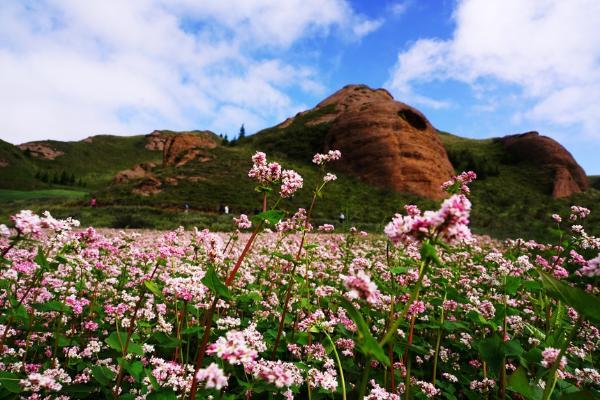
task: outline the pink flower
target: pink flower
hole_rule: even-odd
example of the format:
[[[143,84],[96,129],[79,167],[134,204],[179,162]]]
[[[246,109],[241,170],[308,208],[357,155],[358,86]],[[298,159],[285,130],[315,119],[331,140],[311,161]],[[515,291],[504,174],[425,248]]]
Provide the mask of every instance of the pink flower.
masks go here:
[[[292,363],[277,361],[260,360],[246,365],[246,370],[255,377],[266,381],[266,382],[274,384],[277,388],[288,387],[295,385],[299,385],[303,383],[302,371]]]
[[[358,273],[347,276],[341,276],[341,278],[344,282],[344,286],[349,290],[348,295],[351,299],[361,298],[372,304],[376,304],[379,303],[381,294],[378,289],[376,284],[370,280],[370,278],[363,270],[359,270]]]
[[[21,212],[13,216],[11,216],[11,220],[14,221],[16,229],[23,235],[30,235],[34,237],[40,237],[42,233],[42,228],[41,226],[42,222],[39,216],[35,214],[30,210],[22,210]]]
[[[84,298],[78,299],[74,295],[70,295],[65,299],[65,303],[72,309],[74,314],[79,315],[83,312],[83,307],[89,305],[90,301]]]
[[[327,154],[323,154],[319,153],[315,154],[312,161],[314,163],[318,165],[322,165],[329,162],[339,160],[341,157],[341,152],[338,150],[330,150]]]
[[[279,163],[273,162],[267,164],[266,155],[262,152],[257,152],[252,158],[253,164],[252,168],[248,171],[248,176],[256,181],[261,184],[268,184],[273,183],[281,179],[281,167]]]
[[[211,355],[215,355],[233,365],[247,364],[255,360],[258,356],[258,352],[248,344],[244,336],[243,332],[237,331],[228,331],[225,337],[220,337],[215,343],[208,346],[206,353]]]
[[[232,218],[239,229],[247,229],[251,228],[252,224],[250,220],[248,218],[246,214],[241,214],[239,218]]]
[[[320,231],[326,232],[330,232],[334,230],[335,228],[333,225],[329,224],[326,224],[319,226],[318,229]]]
[[[205,382],[205,387],[209,389],[213,389],[220,390],[228,385],[228,378],[221,369],[216,363],[212,363],[205,368],[199,369],[196,375],[196,378],[198,381]]]
[[[590,214],[590,210],[584,207],[574,205],[574,206],[571,207],[571,213],[569,218],[571,221],[575,221],[579,219],[584,219]]]
[[[337,176],[336,175],[331,173],[327,173],[323,178],[324,183],[325,182],[329,182],[337,180]]]
[[[282,183],[280,191],[280,196],[283,198],[289,198],[294,195],[296,191],[303,187],[303,178],[296,172],[292,170],[285,170],[281,173]]]
[[[477,177],[476,173],[472,171],[466,171],[454,177],[450,180],[442,184],[442,189],[451,193],[456,193],[469,194],[470,190],[467,185],[476,179]]]
[[[556,214],[552,214],[551,218],[556,222],[559,223],[562,221],[562,217],[561,219],[560,215]]]
[[[415,207],[411,207],[407,208],[409,215],[405,216],[397,214],[385,228],[384,232],[394,244],[402,243],[406,245],[432,237],[438,237],[450,243],[471,239],[471,233],[468,227],[471,207],[471,203],[463,194],[458,195],[454,195],[445,200],[438,211],[426,211],[422,213]]]
[[[541,362],[542,366],[546,368],[550,368],[556,360],[560,353],[560,350],[552,347],[547,347],[542,353],[543,360]],[[565,356],[563,356],[559,364],[559,369],[564,369],[567,364],[567,360]]]

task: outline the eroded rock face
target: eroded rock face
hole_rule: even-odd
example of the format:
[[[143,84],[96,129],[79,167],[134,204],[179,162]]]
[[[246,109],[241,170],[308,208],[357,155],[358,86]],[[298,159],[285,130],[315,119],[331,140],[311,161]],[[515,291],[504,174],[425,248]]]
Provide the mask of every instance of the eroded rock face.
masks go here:
[[[211,149],[217,146],[217,141],[214,134],[208,131],[189,133],[166,133],[159,131],[155,131],[146,136],[148,141],[145,147],[150,150],[163,151],[163,166],[182,166],[204,154],[203,149]]]
[[[551,169],[553,173],[553,197],[557,198],[568,197],[576,193],[586,191],[589,187],[589,181],[583,169],[579,165],[568,151],[559,143],[549,137],[540,135],[538,132],[528,132],[526,133],[506,136],[500,139],[506,150],[519,161],[528,161],[539,165],[542,167]]]
[[[151,170],[157,166],[153,163],[143,163],[141,164],[137,164],[129,169],[123,170],[117,173],[113,179],[115,183],[125,183],[133,180],[137,180],[149,177],[153,177]]]
[[[435,130],[425,116],[415,109],[396,100],[384,89],[375,90],[363,85],[348,85],[318,104],[316,109],[334,105],[334,113],[322,115],[312,124],[331,122],[331,126],[326,139],[325,150],[339,149],[343,155],[336,168],[371,184],[399,192],[404,192],[435,199],[445,197],[439,186],[453,176],[454,172],[444,147]]]
[[[58,157],[64,155],[64,152],[55,149],[48,145],[43,143],[33,142],[21,144],[17,146],[23,151],[28,151],[34,157],[49,160],[53,160]]]

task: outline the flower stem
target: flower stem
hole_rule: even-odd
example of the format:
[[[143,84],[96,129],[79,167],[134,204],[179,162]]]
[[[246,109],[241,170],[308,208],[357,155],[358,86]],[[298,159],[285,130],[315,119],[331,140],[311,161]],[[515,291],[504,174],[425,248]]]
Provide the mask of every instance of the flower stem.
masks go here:
[[[340,375],[342,390],[342,400],[346,400],[346,388],[343,370],[341,363],[335,344],[329,334],[325,331],[323,331],[331,343],[338,367]]]

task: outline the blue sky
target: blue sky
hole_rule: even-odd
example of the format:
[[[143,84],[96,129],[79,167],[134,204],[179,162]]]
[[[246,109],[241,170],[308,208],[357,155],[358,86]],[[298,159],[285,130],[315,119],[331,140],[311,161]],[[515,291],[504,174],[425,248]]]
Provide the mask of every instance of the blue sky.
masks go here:
[[[221,0],[213,3],[190,0],[103,0],[82,2],[77,0],[8,0],[0,3],[0,110],[0,138],[15,143],[41,139],[78,140],[94,134],[137,134],[159,129],[209,129],[234,136],[243,122],[250,133],[277,123],[299,111],[312,107],[326,96],[350,82],[388,89],[398,99],[421,109],[437,128],[468,137],[488,137],[537,130],[562,142],[589,174],[600,174],[600,50],[600,2],[593,0],[433,0],[370,1],[366,0]]]

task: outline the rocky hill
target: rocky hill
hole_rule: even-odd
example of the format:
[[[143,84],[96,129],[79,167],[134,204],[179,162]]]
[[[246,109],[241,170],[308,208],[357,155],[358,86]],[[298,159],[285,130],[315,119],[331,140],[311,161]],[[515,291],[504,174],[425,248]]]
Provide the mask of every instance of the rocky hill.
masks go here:
[[[92,213],[85,208],[86,200],[53,207],[58,214],[74,215],[98,225],[130,226],[165,217],[159,225],[150,222],[148,226],[170,227],[185,202],[196,212],[215,212],[226,203],[233,212],[253,212],[259,199],[246,175],[252,153],[259,150],[297,170],[305,177],[305,190],[293,200],[291,207],[304,206],[310,201],[310,189],[320,179],[311,162],[313,153],[339,148],[345,156],[335,166],[339,179],[319,205],[315,217],[331,222],[342,210],[355,221],[379,227],[406,202],[415,202],[424,207],[433,207],[443,195],[438,186],[453,174],[463,170],[475,170],[480,177],[473,187],[473,222],[476,230],[497,235],[538,235],[551,213],[567,208],[574,203],[591,206],[600,200],[596,179],[591,190],[584,172],[565,148],[552,139],[533,132],[483,140],[468,139],[436,130],[421,112],[394,99],[387,91],[360,85],[347,85],[312,108],[300,113],[273,127],[229,144],[210,131],[173,132],[164,130],[130,137],[99,135],[77,142],[41,141],[16,146],[0,141],[0,189],[38,190],[52,188],[83,190],[98,198],[99,207]],[[0,198],[0,211],[4,215],[19,207],[42,207],[41,203],[4,205]],[[130,221],[142,209],[146,210],[134,223]]]

